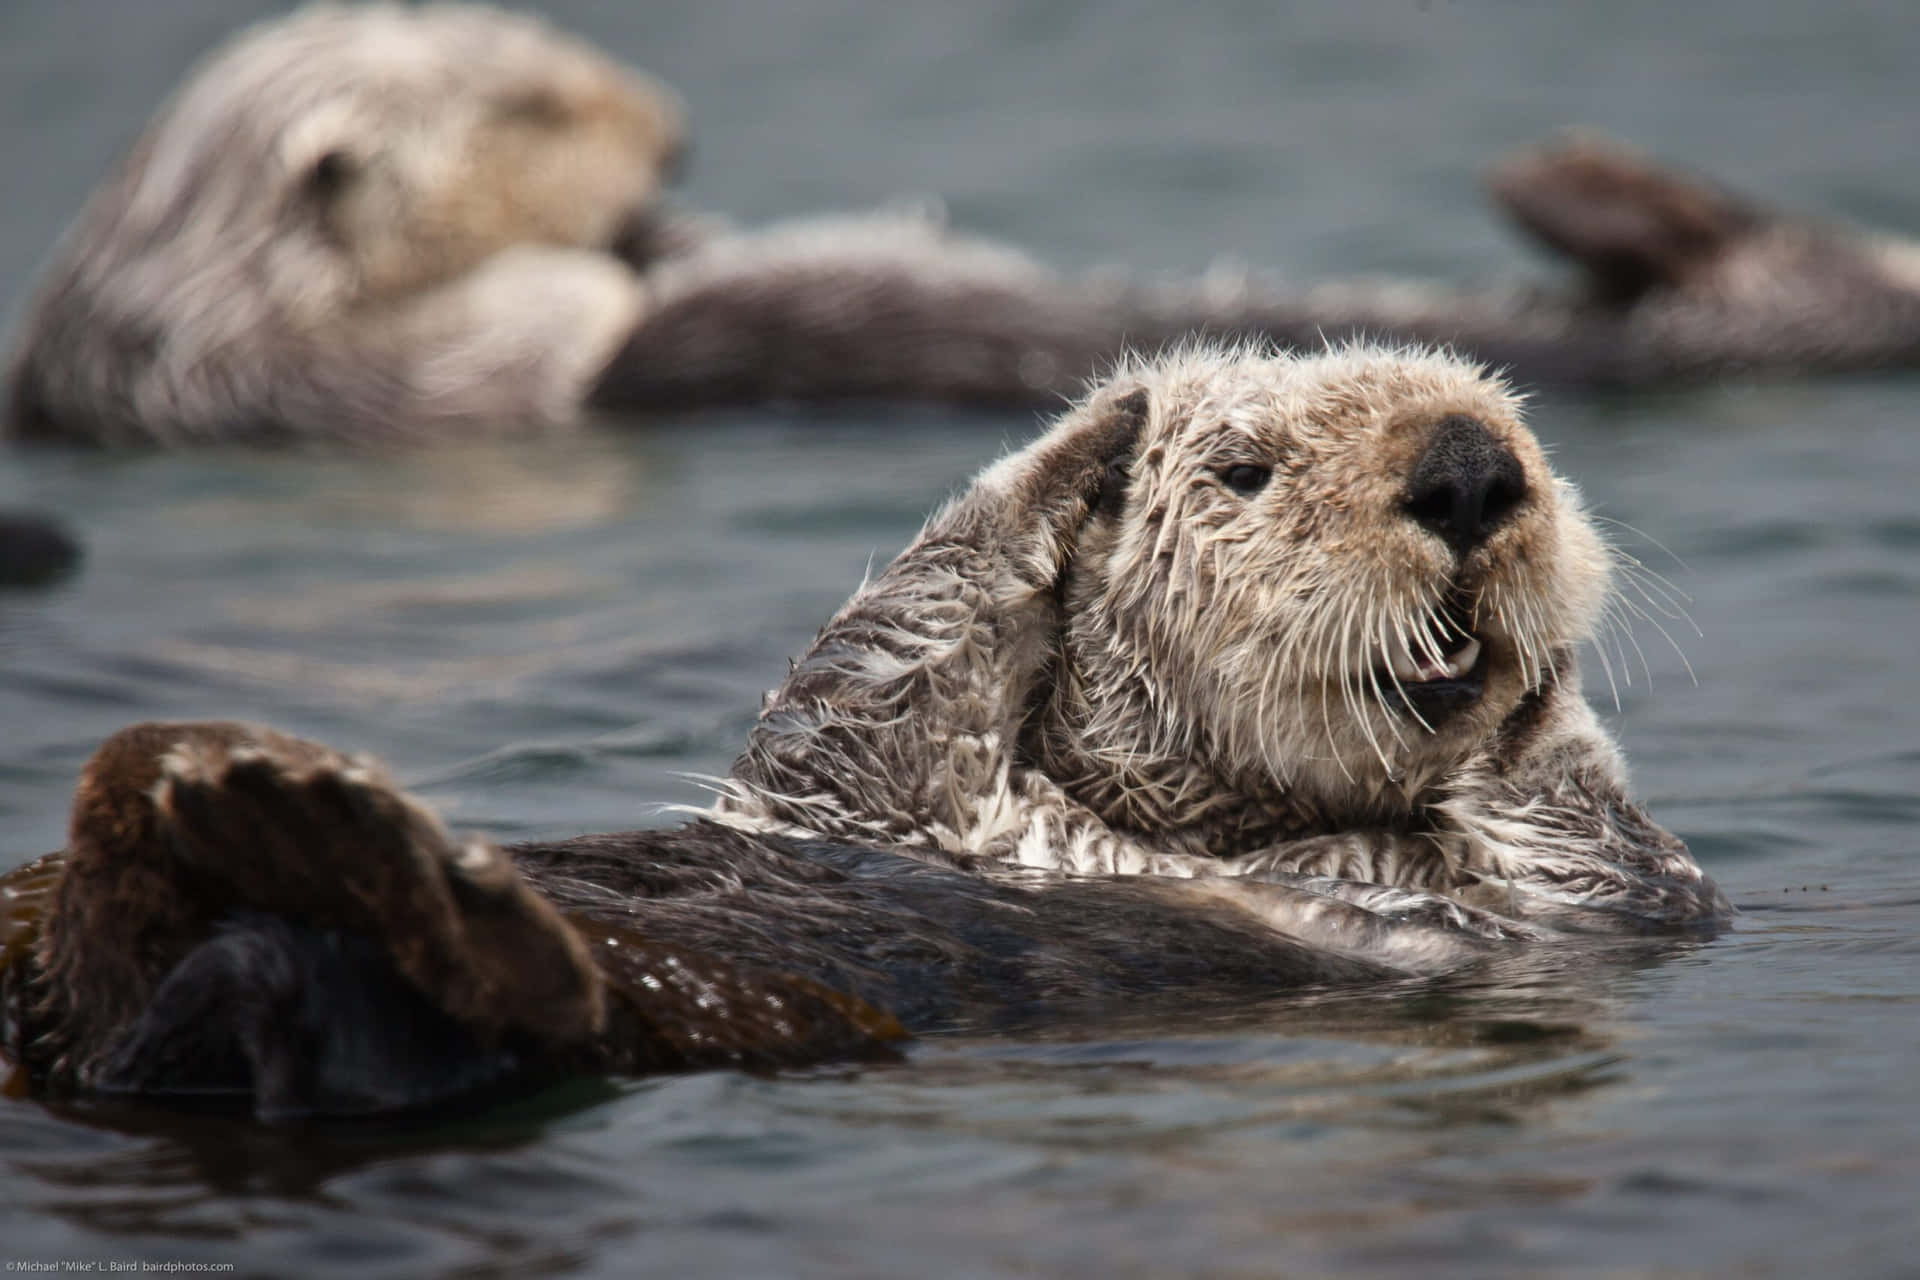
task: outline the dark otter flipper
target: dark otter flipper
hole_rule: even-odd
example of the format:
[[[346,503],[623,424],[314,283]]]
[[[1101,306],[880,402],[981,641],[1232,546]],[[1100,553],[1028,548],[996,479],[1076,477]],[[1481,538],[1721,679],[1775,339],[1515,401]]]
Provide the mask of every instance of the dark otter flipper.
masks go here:
[[[438,1007],[489,1037],[518,1031],[552,1043],[585,1042],[604,1025],[604,996],[584,944],[554,909],[527,887],[498,849],[479,839],[454,840],[432,812],[402,792],[377,764],[273,733],[241,729],[238,742],[228,736],[237,726],[196,726],[160,758],[160,779],[149,791],[181,867],[211,891],[231,894],[235,908],[275,913],[376,938],[397,970]]]
[[[486,1085],[573,1070],[656,1071],[727,1065],[766,1068],[880,1054],[905,1033],[891,1017],[813,982],[650,941],[638,928],[596,923],[590,944],[490,843],[452,838],[432,812],[399,789],[375,763],[260,728],[216,723],[139,725],[113,736],[89,762],[77,791],[69,848],[0,879],[0,1049],[23,1070],[14,1083],[117,1093],[245,1098],[263,1119],[386,1112],[441,1102]]]
[[[1583,269],[1602,301],[1626,303],[1653,289],[1683,287],[1693,276],[1767,221],[1756,208],[1704,182],[1656,167],[1633,149],[1603,138],[1580,134],[1513,154],[1497,165],[1487,180],[1491,195],[1521,230],[1549,249],[1570,258]]]
[[[55,1082],[108,1092],[249,1094],[264,1117],[380,1110],[432,1101],[513,1072],[529,1059],[589,1043],[606,1023],[603,985],[582,940],[490,844],[452,840],[434,815],[401,793],[375,765],[269,731],[232,724],[147,725],[121,731],[96,752],[77,790],[69,851],[35,955],[41,973],[36,1004],[20,1018],[47,1032],[22,1054],[30,1072]]]
[[[311,928],[277,916],[238,912],[169,971],[134,1024],[85,1070],[85,1084],[91,1091],[173,1098],[195,1097],[246,1100],[266,1122],[402,1111],[433,1104],[517,1077],[539,1061],[516,1043],[486,1039],[436,1006],[398,974],[380,942],[363,935]]]

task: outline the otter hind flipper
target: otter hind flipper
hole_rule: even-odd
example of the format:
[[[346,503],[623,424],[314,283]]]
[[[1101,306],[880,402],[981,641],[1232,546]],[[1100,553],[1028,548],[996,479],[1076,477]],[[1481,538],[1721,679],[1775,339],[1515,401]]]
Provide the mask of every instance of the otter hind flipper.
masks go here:
[[[569,1071],[654,1072],[725,1066],[759,1070],[889,1056],[905,1033],[891,1015],[816,981],[649,938],[641,902],[630,920],[590,922],[590,941],[489,842],[451,837],[432,810],[400,789],[376,763],[258,727],[212,723],[137,725],[109,738],[82,773],[68,849],[0,878],[0,1049],[21,1071],[10,1085],[246,1103],[266,1121],[412,1110]]]
[[[91,1072],[88,1085],[97,1092],[201,1100],[249,1100],[254,1113],[269,1123],[320,1117],[411,1111],[512,1078],[526,1066],[524,1056],[508,1045],[490,1044],[436,1006],[400,976],[378,942],[363,935],[311,928],[277,916],[245,912],[226,918],[216,935],[196,948],[167,975],[140,1016]]]
[[[598,975],[572,927],[519,879],[510,862],[485,840],[456,841],[432,812],[399,789],[378,765],[276,734],[258,734],[253,742],[210,751],[190,739],[164,757],[154,797],[168,818],[168,834],[188,862],[229,882],[243,907],[281,914],[378,938],[398,972],[439,1007],[490,1037],[516,1031],[557,1043],[583,1042],[602,1027],[605,1009]]]
[[[1658,167],[1625,145],[1598,137],[1578,135],[1515,153],[1498,164],[1488,178],[1490,194],[1516,225],[1537,242],[1579,264],[1602,301],[1623,305],[1652,290],[1680,287],[1766,221],[1755,207],[1704,182]]]
[[[603,981],[577,934],[490,844],[452,839],[431,812],[399,790],[377,766],[268,730],[214,723],[139,725],[109,738],[81,775],[65,868],[35,951],[40,997],[32,1017],[42,1037],[24,1063],[36,1078],[102,1091],[168,1094],[249,1094],[263,1118],[417,1107],[578,1051],[605,1026]]]

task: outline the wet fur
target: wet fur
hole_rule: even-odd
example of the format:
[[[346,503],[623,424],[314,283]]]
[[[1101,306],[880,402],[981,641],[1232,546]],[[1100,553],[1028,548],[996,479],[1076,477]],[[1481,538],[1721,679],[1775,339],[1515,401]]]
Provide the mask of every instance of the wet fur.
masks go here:
[[[1726,906],[1680,845],[1632,806],[1619,754],[1582,699],[1574,651],[1593,636],[1609,598],[1610,559],[1571,486],[1551,474],[1508,389],[1470,363],[1439,354],[1356,347],[1305,357],[1196,346],[1167,359],[1130,362],[1030,447],[991,467],[836,615],[767,704],[714,812],[742,828],[916,845],[967,859],[1077,872],[1183,875],[1311,874],[1432,893],[1499,893],[1665,919],[1714,917]],[[1407,480],[1438,424],[1460,417],[1480,423],[1520,461],[1528,497],[1486,543],[1461,556],[1404,512]],[[1436,726],[1396,703],[1385,653],[1438,654],[1445,601],[1469,597],[1487,671],[1484,695]],[[1236,496],[1220,477],[1238,463],[1271,468],[1272,480],[1254,496]]]

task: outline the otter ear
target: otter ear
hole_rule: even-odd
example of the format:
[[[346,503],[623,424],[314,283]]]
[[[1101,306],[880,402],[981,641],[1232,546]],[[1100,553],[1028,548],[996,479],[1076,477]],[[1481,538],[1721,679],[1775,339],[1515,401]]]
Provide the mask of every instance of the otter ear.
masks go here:
[[[1073,558],[1080,533],[1099,513],[1119,513],[1125,504],[1136,446],[1148,419],[1149,397],[1144,389],[1105,394],[1076,409],[1039,440],[982,472],[969,501],[950,510],[947,517],[957,528],[976,520],[1012,532],[1005,545],[1023,579],[1036,584],[1052,581]],[[940,521],[929,525],[922,538],[930,537]]]
[[[1140,434],[1147,420],[1150,403],[1147,389],[1139,388],[1117,399],[1110,410],[1104,440],[1106,464],[1090,507],[1090,514],[1117,518],[1123,511],[1131,479],[1130,472]]]

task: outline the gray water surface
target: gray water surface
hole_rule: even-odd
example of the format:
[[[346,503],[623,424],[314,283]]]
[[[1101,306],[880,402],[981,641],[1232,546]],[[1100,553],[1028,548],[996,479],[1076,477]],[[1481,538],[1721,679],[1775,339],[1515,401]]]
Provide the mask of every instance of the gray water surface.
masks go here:
[[[1534,424],[1628,549],[1687,593],[1690,621],[1662,618],[1698,681],[1654,626],[1636,627],[1617,707],[1591,658],[1589,684],[1619,729],[1648,807],[1689,841],[1743,911],[1727,936],[1628,971],[1488,976],[1467,988],[1162,1016],[1015,1039],[922,1041],[902,1066],[766,1080],[730,1075],[580,1085],[425,1133],[272,1134],[214,1119],[0,1104],[0,1255],[9,1260],[199,1260],[282,1274],[1405,1274],[1914,1275],[1920,1183],[1920,797],[1920,380],[1909,378],[1535,400]],[[519,838],[674,821],[659,805],[701,801],[693,775],[723,772],[765,690],[867,568],[898,550],[933,504],[1037,423],[1031,414],[753,411],[610,425],[570,440],[391,459],[10,453],[0,459],[0,502],[62,511],[90,544],[84,575],[53,595],[0,597],[0,867],[59,845],[73,774],[100,736],[135,718],[244,716],[382,755],[461,825]],[[1920,134],[1912,128],[1920,29],[1901,6],[1376,4],[1273,5],[706,3],[651,9],[586,1],[553,7],[562,23],[676,82],[691,100],[699,157],[686,200],[751,219],[939,194],[958,225],[1015,239],[1056,262],[1196,269],[1229,252],[1307,278],[1375,271],[1464,276],[1539,271],[1482,212],[1473,176],[1500,149],[1572,122],[1599,125],[1783,204],[1920,230]],[[15,309],[57,230],[199,49],[268,5],[17,0],[0,10],[0,308]]]

